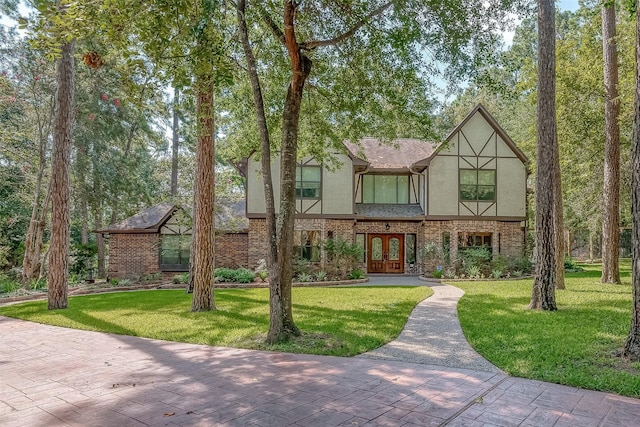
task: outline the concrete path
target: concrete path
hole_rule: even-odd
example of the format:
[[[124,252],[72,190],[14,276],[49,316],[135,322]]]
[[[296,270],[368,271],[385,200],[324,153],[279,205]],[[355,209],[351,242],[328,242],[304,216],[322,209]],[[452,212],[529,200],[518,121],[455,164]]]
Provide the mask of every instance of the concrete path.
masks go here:
[[[465,338],[457,317],[457,302],[464,293],[461,289],[442,283],[422,281],[416,277],[407,276],[390,278],[383,276],[371,277],[371,283],[375,285],[388,284],[391,280],[394,284],[411,285],[427,285],[434,291],[434,295],[424,300],[416,306],[403,330],[397,339],[377,349],[358,356],[374,359],[393,360],[458,368],[472,369],[493,372],[501,372],[498,368],[478,354],[469,344]]]
[[[303,426],[512,426],[637,426],[640,418],[640,400],[604,393],[509,377],[502,373],[476,369],[465,369],[396,361],[299,355],[203,346],[60,328],[0,317],[0,426]]]

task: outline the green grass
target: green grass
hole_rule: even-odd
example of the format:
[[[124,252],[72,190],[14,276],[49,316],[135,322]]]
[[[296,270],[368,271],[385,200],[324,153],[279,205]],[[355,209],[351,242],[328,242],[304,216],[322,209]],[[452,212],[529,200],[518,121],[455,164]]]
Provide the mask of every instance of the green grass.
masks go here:
[[[466,338],[478,352],[497,366],[514,376],[536,379],[590,389],[614,392],[629,396],[640,397],[640,363],[627,363],[616,355],[623,346],[630,327],[632,306],[631,295],[630,262],[624,262],[621,266],[622,285],[601,285],[599,266],[585,266],[585,272],[566,274],[566,290],[556,290],[558,312],[544,312],[527,310],[533,283],[532,279],[512,281],[474,282],[458,282],[454,284],[466,291],[459,304],[458,312]]]
[[[268,327],[269,308],[268,301],[268,289],[228,289],[215,291],[216,311],[190,313],[191,296],[180,290],[161,290],[113,293],[74,297],[69,299],[69,309],[48,312],[46,301],[35,301],[0,308],[1,315],[59,326],[181,342],[233,347],[328,355],[349,356],[371,350],[397,337],[415,305],[433,292],[427,287],[353,287],[333,288],[293,288],[293,313],[296,324],[304,332],[301,337],[278,346],[267,346],[263,343]]]

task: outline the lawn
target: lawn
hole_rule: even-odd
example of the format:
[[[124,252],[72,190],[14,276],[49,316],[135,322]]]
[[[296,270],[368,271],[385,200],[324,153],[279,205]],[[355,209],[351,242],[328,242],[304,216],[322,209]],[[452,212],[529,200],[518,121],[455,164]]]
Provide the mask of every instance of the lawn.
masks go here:
[[[69,298],[69,309],[48,312],[46,301],[35,301],[0,308],[1,315],[59,326],[181,342],[233,347],[328,355],[349,356],[375,349],[398,336],[415,304],[434,293],[428,287],[320,287],[316,288],[293,288],[293,313],[296,324],[304,332],[302,336],[290,342],[275,346],[266,346],[263,342],[268,328],[269,306],[269,289],[227,289],[214,291],[217,311],[190,313],[191,296],[180,290],[160,290],[110,293]]]
[[[626,260],[621,266],[622,285],[601,285],[599,266],[585,266],[585,273],[566,273],[566,290],[556,290],[558,312],[542,312],[526,310],[532,291],[532,279],[512,281],[470,282],[457,282],[453,285],[464,289],[465,293],[458,306],[459,316],[466,338],[478,352],[497,366],[514,376],[535,379],[590,389],[614,392],[629,396],[640,397],[640,363],[627,363],[615,355],[622,348],[630,327],[632,306],[631,297],[630,263]]]

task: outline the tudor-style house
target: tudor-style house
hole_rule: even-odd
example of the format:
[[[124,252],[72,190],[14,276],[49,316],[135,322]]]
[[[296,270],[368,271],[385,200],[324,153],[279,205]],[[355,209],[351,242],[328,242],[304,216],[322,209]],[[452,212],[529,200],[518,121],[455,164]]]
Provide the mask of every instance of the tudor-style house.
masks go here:
[[[385,145],[370,137],[355,143],[345,143],[346,153],[334,153],[343,166],[336,170],[329,170],[311,158],[301,159],[297,169],[295,243],[298,255],[312,262],[322,262],[321,240],[340,236],[365,247],[363,265],[368,273],[416,273],[418,249],[430,241],[442,246],[453,260],[461,248],[488,247],[495,254],[520,255],[524,247],[527,210],[526,187],[528,173],[526,157],[483,106],[478,104],[439,146],[419,140],[401,139]],[[266,255],[265,205],[259,158],[251,158],[246,164],[247,189],[246,212],[249,221],[248,238],[248,265],[253,266]],[[280,161],[276,159],[272,164],[273,177],[279,176]],[[276,201],[279,196],[279,186],[274,181]]]

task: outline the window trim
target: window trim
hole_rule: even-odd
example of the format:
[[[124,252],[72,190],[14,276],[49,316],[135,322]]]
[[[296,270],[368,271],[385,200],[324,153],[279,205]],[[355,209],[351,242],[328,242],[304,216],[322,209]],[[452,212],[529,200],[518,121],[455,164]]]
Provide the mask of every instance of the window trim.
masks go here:
[[[459,168],[458,181],[458,196],[460,202],[487,202],[491,203],[496,201],[497,183],[497,169],[485,169],[463,168]],[[481,187],[490,187],[487,185],[479,185],[478,174],[482,171],[489,172],[493,172],[493,197],[490,199],[479,199],[478,197],[479,191],[477,190]],[[476,197],[472,199],[463,198],[462,193],[462,185],[469,186],[475,186],[475,193]],[[462,173],[468,171],[475,171],[475,184],[462,184]]]

